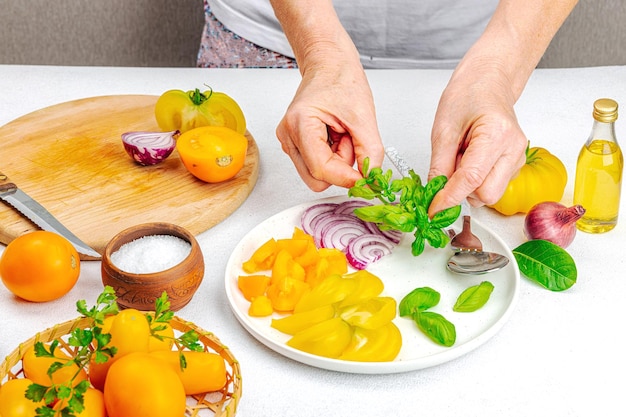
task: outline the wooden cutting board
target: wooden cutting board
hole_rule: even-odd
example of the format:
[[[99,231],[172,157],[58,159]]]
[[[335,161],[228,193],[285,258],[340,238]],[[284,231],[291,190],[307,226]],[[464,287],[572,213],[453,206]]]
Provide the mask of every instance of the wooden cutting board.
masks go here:
[[[124,229],[137,224],[156,221],[174,223],[196,234],[207,230],[226,218],[240,206],[255,186],[259,168],[259,151],[254,139],[248,132],[248,151],[244,167],[233,179],[212,185],[198,180],[187,171],[175,150],[163,163],[147,167],[138,165],[125,153],[120,135],[127,131],[159,131],[153,112],[157,97],[145,95],[118,95],[88,98],[59,104],[33,112],[0,127],[0,171],[7,175],[17,186],[41,204],[77,236],[101,254],[111,237]],[[0,201],[0,242],[7,244],[18,236],[39,228],[14,209]]]

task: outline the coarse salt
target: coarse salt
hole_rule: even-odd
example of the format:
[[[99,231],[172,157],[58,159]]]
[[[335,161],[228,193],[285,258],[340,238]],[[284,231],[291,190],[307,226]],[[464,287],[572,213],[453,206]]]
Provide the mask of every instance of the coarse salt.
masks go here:
[[[183,261],[189,254],[191,250],[190,243],[176,236],[168,235],[149,235],[134,240],[123,245],[115,252],[111,254],[111,262],[119,269],[129,273],[144,274],[163,271],[172,267]]]

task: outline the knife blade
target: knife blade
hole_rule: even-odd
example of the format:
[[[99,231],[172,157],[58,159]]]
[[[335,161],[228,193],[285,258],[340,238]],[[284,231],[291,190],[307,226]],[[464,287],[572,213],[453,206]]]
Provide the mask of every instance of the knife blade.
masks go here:
[[[99,259],[101,255],[81,240],[68,229],[39,203],[17,187],[7,176],[0,172],[0,199],[14,208],[24,216],[29,219],[43,230],[56,233],[67,239],[76,249],[80,253],[89,257]]]

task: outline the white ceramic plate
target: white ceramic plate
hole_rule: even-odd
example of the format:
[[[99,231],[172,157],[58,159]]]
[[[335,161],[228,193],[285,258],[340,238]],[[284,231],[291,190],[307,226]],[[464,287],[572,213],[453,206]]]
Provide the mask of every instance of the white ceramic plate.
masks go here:
[[[332,359],[309,354],[290,347],[284,343],[291,337],[270,327],[271,317],[257,318],[248,316],[249,303],[237,288],[237,278],[244,273],[241,266],[261,244],[271,238],[290,238],[295,226],[300,226],[300,217],[306,208],[316,203],[345,201],[343,196],[298,205],[273,216],[250,231],[235,248],[227,264],[225,280],[226,293],[233,312],[243,327],[257,339],[271,349],[289,358],[312,366],[335,371],[370,374],[398,373],[426,368],[458,358],[483,344],[499,331],[511,314],[517,297],[519,284],[519,270],[511,251],[502,240],[475,220],[472,224],[472,232],[481,239],[485,250],[498,252],[508,256],[511,261],[506,267],[499,271],[483,275],[470,276],[451,273],[446,268],[446,262],[451,253],[450,249],[434,249],[428,246],[422,255],[415,257],[410,253],[412,235],[406,234],[400,244],[393,252],[370,266],[368,270],[382,279],[385,285],[384,295],[393,296],[398,303],[408,293],[418,287],[429,286],[441,294],[440,303],[430,310],[441,314],[455,325],[457,334],[456,344],[448,348],[437,345],[421,333],[412,320],[398,316],[394,321],[401,331],[403,339],[402,350],[393,362],[357,362]],[[487,304],[479,310],[471,313],[459,313],[451,311],[456,299],[463,290],[484,280],[490,281],[495,287]],[[459,232],[461,224],[460,220],[452,226]]]

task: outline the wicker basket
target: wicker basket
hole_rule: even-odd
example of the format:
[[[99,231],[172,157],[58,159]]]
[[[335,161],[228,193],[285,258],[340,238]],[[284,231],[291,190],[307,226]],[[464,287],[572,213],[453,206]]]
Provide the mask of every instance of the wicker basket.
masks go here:
[[[227,382],[224,388],[220,391],[197,395],[188,397],[185,416],[197,417],[204,416],[235,416],[237,405],[241,397],[241,387],[242,383],[239,364],[228,348],[222,344],[216,336],[198,327],[193,323],[184,321],[175,316],[170,322],[177,336],[189,330],[194,330],[199,336],[199,340],[204,346],[206,351],[217,353],[225,359],[227,374]],[[68,336],[77,328],[86,328],[90,326],[92,319],[78,318],[54,326],[39,333],[19,345],[17,349],[10,353],[0,365],[0,383],[4,383],[6,380],[23,377],[23,370],[21,364],[21,358],[26,350],[37,342],[46,343],[58,339],[60,343],[58,347],[68,354],[73,355],[77,349],[67,343]]]

